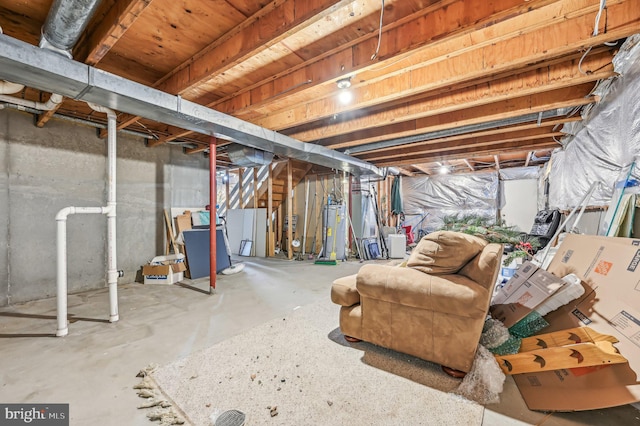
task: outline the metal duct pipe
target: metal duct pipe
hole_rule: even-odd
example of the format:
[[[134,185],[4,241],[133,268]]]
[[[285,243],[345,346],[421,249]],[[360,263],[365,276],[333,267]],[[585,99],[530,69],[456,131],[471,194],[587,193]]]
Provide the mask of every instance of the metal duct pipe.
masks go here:
[[[72,59],[71,50],[75,45],[93,15],[101,0],[55,0],[52,5],[42,30],[42,34],[40,42],[40,47],[59,52]]]

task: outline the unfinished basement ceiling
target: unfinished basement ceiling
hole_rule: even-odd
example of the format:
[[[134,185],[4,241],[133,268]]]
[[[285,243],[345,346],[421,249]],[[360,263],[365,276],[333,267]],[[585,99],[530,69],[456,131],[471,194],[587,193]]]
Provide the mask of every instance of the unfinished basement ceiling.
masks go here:
[[[406,175],[436,173],[443,165],[456,172],[541,164],[560,143],[563,123],[580,120],[579,109],[598,100],[590,94],[598,81],[615,75],[611,61],[623,39],[640,31],[640,8],[635,0],[608,1],[602,11],[600,0],[501,0],[490,2],[451,0],[275,0],[269,3],[253,0],[102,0],[72,52],[75,60],[309,143],[340,151],[380,167],[396,166]],[[0,0],[0,25],[6,35],[37,46],[41,30],[53,2],[49,0]],[[117,127],[147,135],[149,148],[168,143],[184,145],[187,155],[206,151],[209,136],[120,112]],[[45,126],[53,114],[99,122],[105,119],[83,103],[66,98],[58,109],[38,116],[37,126]],[[51,95],[28,87],[16,95],[27,99],[44,101]],[[224,146],[232,142],[219,140],[218,164],[232,166]],[[342,104],[337,95],[349,89],[352,99]],[[348,78],[350,88],[340,90],[337,81]]]

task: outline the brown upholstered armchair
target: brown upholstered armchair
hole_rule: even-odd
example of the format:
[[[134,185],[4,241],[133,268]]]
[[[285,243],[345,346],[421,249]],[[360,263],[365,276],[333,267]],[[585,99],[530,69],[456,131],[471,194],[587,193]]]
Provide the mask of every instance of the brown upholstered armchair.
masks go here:
[[[365,264],[357,274],[338,279],[333,283],[331,293],[332,301],[342,306],[340,312],[340,329],[349,341],[362,340],[440,364],[451,369],[468,372],[472,365],[501,263],[502,245],[489,243],[478,237],[450,231],[439,231],[426,236],[418,243],[407,262],[406,267],[372,264]]]

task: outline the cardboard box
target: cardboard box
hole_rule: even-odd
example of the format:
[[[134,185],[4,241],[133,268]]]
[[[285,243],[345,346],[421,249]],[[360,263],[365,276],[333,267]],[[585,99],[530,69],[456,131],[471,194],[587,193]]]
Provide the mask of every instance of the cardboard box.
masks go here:
[[[620,341],[614,345],[623,357],[628,358],[629,364],[606,365],[595,367],[566,369],[536,373],[513,375],[514,379],[528,407],[533,410],[556,411],[577,411],[604,408],[628,404],[640,401],[640,386],[637,375],[640,369],[640,240],[579,235],[567,235],[547,270],[560,277],[573,272],[582,279],[585,293],[582,297],[549,314],[545,318],[551,325],[542,332],[548,332],[587,325],[598,332],[616,337]]]
[[[184,262],[184,254],[177,254],[175,255],[155,257],[149,264],[143,266],[144,284],[161,284],[168,285],[176,283],[182,280],[186,265]]]
[[[527,261],[523,263],[514,275],[494,297],[490,310],[492,317],[504,323],[505,327],[511,327],[526,316],[549,297],[563,286],[564,282],[559,278]]]

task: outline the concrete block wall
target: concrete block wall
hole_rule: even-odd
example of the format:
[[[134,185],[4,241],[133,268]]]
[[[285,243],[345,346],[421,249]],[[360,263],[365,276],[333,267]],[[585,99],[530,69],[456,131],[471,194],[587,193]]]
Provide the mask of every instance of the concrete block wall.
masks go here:
[[[106,140],[97,138],[95,128],[53,118],[44,128],[34,127],[32,115],[7,109],[0,111],[0,306],[55,296],[56,287],[56,213],[65,206],[102,206],[106,204]],[[119,283],[133,282],[143,264],[155,256],[163,254],[165,238],[163,208],[203,206],[209,203],[208,160],[201,155],[185,156],[179,146],[144,147],[143,139],[118,132],[117,165],[117,248],[118,268],[126,271]],[[106,243],[106,217],[101,215],[69,215],[67,230],[68,246],[68,285],[71,292],[105,287]]]

